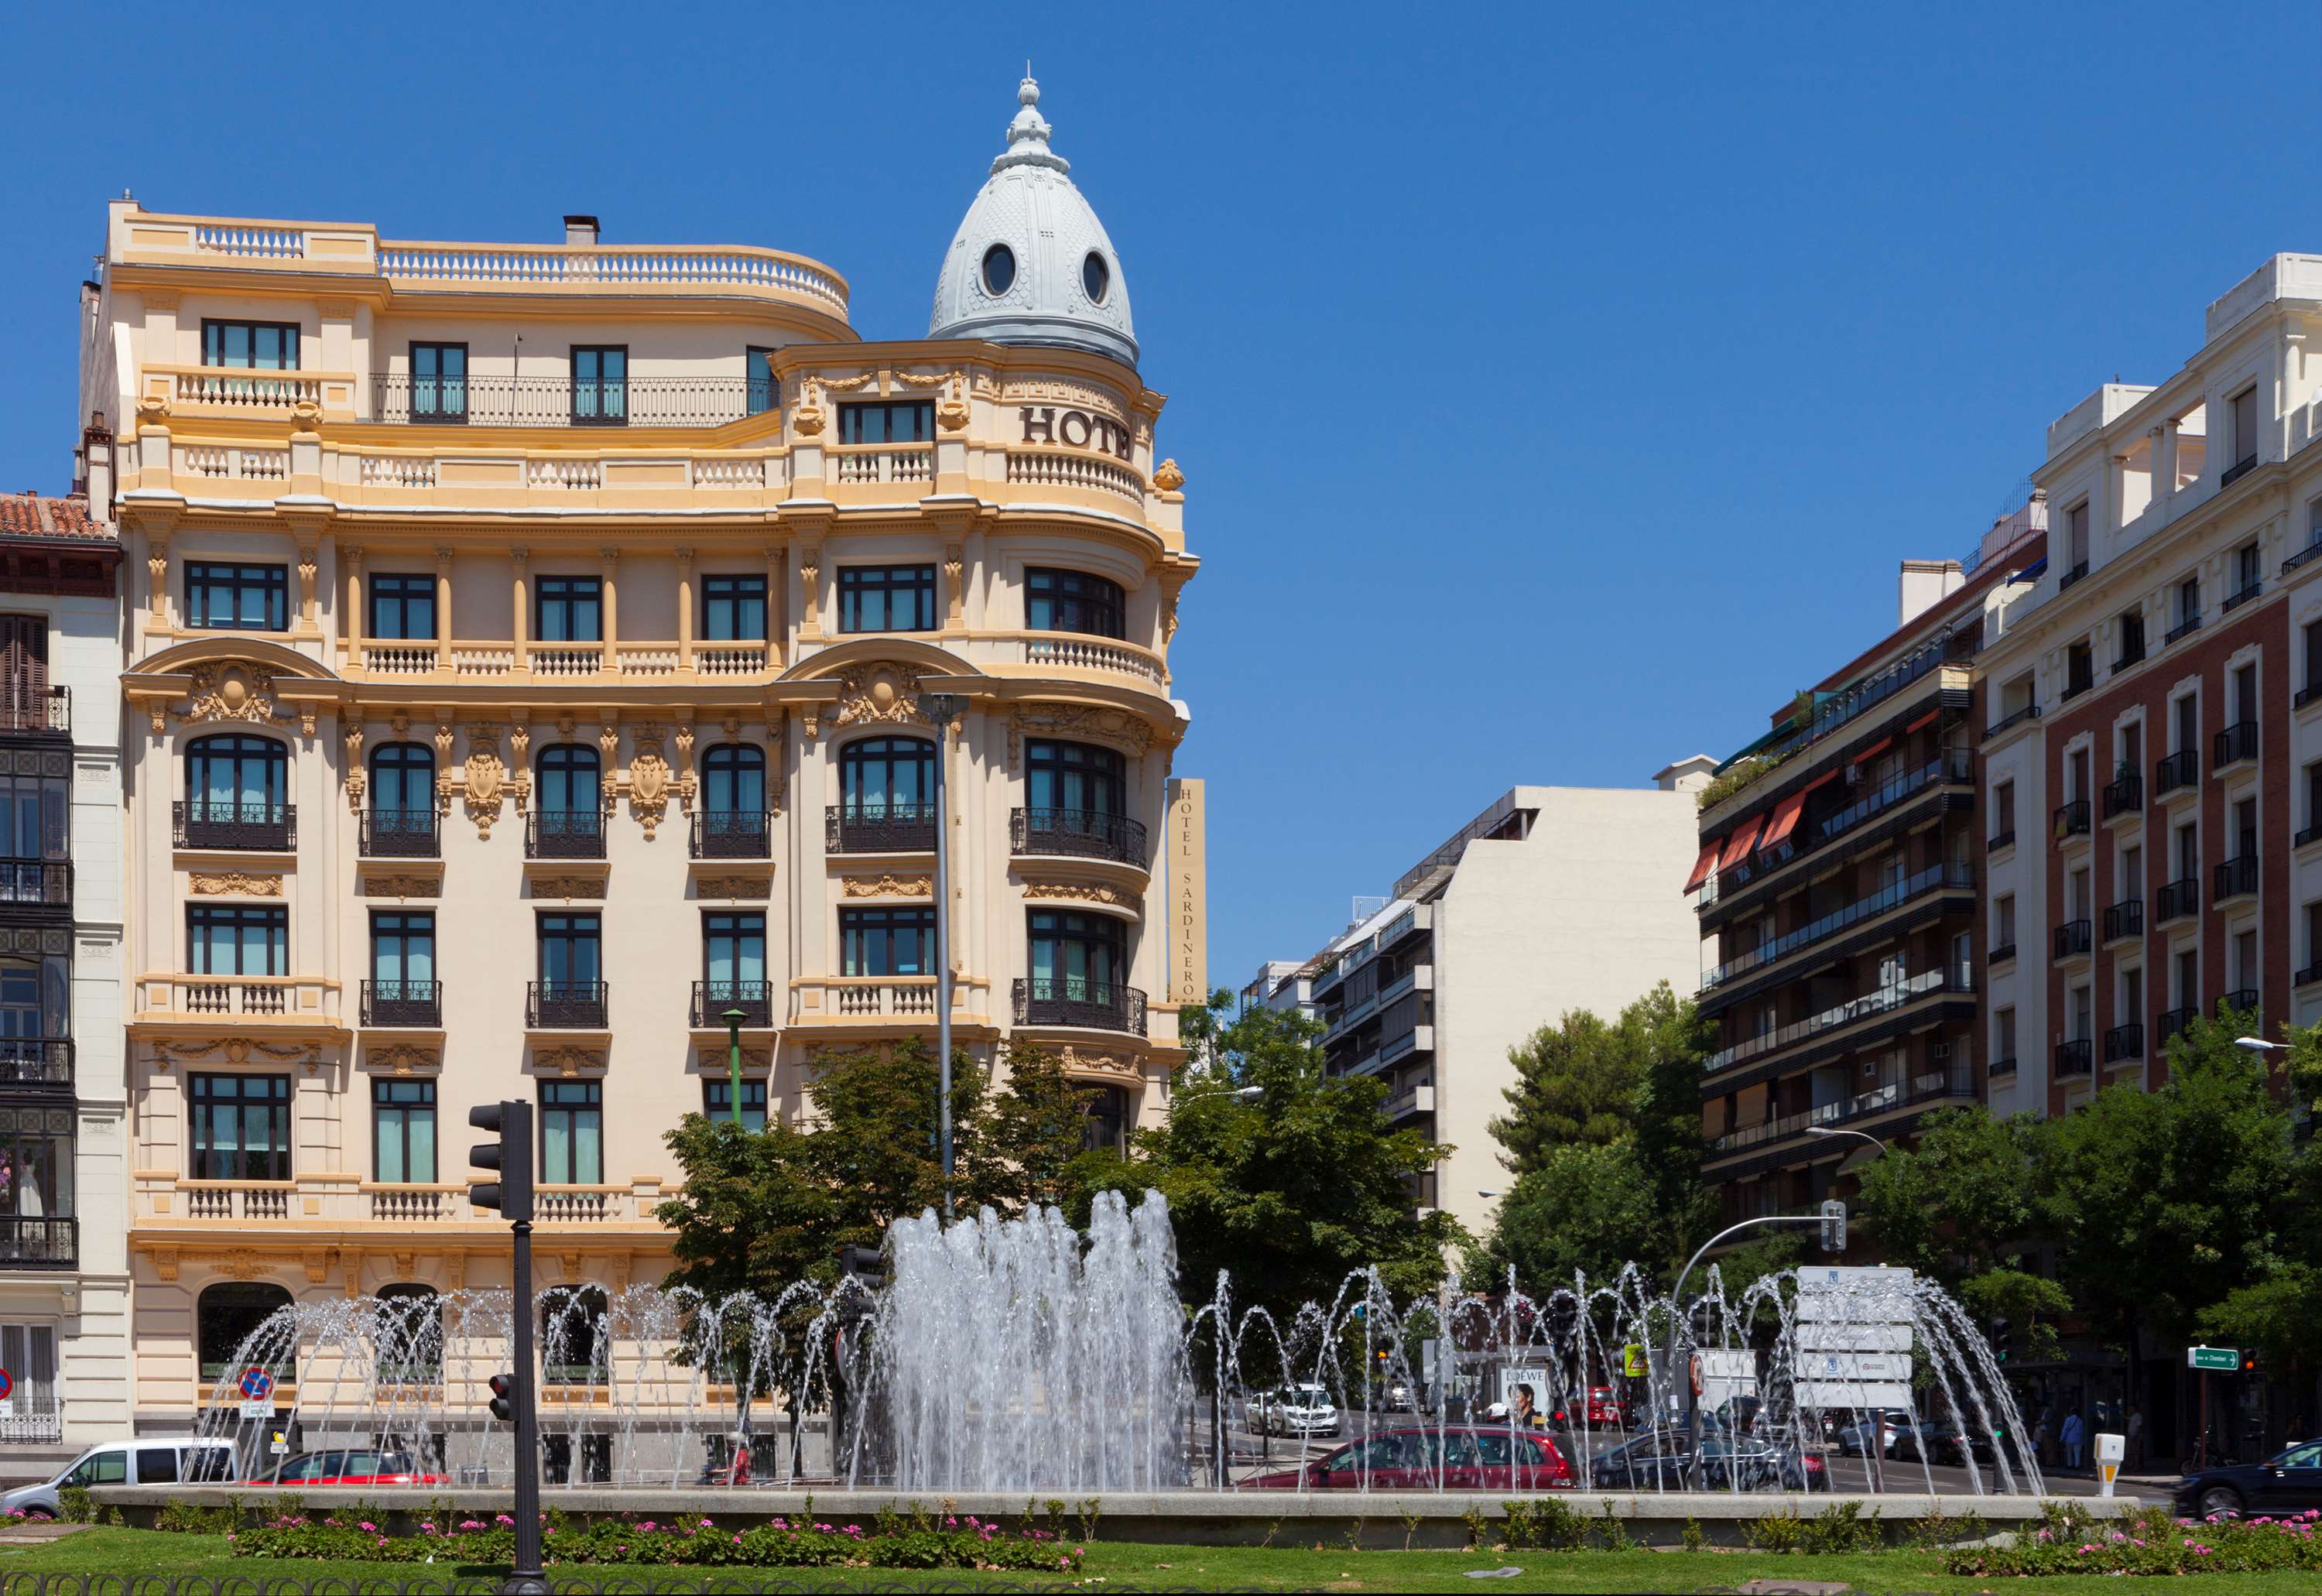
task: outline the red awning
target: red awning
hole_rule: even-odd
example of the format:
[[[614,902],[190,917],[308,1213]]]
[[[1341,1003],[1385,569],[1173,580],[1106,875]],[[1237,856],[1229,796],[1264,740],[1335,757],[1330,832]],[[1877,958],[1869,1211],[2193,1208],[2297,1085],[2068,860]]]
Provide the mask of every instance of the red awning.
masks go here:
[[[1938,718],[1942,709],[1938,707],[1929,710],[1904,728],[1904,734],[1915,733],[1929,725]]]
[[[1811,794],[1821,787],[1838,779],[1841,773],[1839,769],[1833,768],[1817,778],[1802,789],[1798,796],[1802,798]]]
[[[1705,845],[1682,890],[1688,893],[1697,889],[1718,863],[1723,840],[1714,838]]]
[[[1754,847],[1765,822],[1760,817],[1748,822],[1732,834],[1720,862],[1720,870],[1731,869],[1748,856]]]
[[[1850,764],[1860,765],[1886,750],[1892,743],[1892,737],[1883,738],[1853,754],[1849,762]]]
[[[1784,799],[1777,808],[1759,845],[1761,850],[1769,850],[1783,842],[1796,826],[1804,806],[1805,794],[1799,793]]]

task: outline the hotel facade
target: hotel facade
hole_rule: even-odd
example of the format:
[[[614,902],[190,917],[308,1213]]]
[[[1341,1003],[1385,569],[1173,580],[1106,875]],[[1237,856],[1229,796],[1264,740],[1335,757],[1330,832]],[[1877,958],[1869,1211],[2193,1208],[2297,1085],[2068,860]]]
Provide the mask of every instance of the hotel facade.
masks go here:
[[[686,1111],[731,1112],[726,1016],[739,1011],[745,1119],[800,1119],[818,1059],[937,1031],[936,917],[950,928],[955,1039],[988,1060],[1010,1039],[1043,1046],[1095,1093],[1090,1135],[1111,1141],[1161,1114],[1182,1006],[1206,995],[1200,784],[1171,776],[1189,712],[1171,693],[1170,650],[1187,580],[1181,472],[1156,449],[1164,397],[1143,385],[1120,260],[1057,155],[1028,78],[1005,146],[944,259],[926,340],[858,342],[843,278],[813,260],[754,247],[620,247],[573,216],[561,245],[394,242],[368,226],[159,214],[115,203],[86,328],[83,410],[115,421],[125,607],[127,1270],[134,1276],[134,1419],[181,1428],[249,1327],[284,1301],[506,1285],[506,1227],[466,1201],[467,1109],[508,1097],[536,1105],[542,1284],[657,1282],[668,1252],[650,1213],[677,1181],[662,1138]],[[947,827],[950,900],[935,898],[937,828]]]

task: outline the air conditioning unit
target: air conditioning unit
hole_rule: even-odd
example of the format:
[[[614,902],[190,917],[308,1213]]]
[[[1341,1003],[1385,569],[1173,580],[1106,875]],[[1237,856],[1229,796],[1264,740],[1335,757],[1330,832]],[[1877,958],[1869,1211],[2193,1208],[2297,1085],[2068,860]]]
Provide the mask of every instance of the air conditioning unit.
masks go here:
[[[1946,1043],[1938,1043],[1931,1045],[1929,1052],[1931,1060],[1940,1061],[1949,1059],[1952,1053],[1952,1045]]]

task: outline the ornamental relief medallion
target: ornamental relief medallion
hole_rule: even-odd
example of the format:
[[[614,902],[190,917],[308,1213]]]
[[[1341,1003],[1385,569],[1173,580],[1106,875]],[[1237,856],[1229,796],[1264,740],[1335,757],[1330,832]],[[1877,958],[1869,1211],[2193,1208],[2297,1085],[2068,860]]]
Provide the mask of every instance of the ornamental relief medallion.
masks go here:
[[[277,719],[275,673],[266,667],[238,661],[199,664],[191,668],[187,707],[176,717],[194,723],[224,722],[270,724]]]
[[[661,727],[650,725],[639,726],[634,735],[635,750],[624,784],[628,791],[633,816],[640,822],[646,840],[653,840],[666,813],[672,788],[672,771],[664,753]]]
[[[371,875],[363,878],[362,895],[373,897],[392,897],[399,899],[439,896],[441,884],[437,877],[416,875]]]
[[[1126,909],[1141,914],[1143,901],[1138,894],[1113,886],[1093,883],[1031,881],[1026,884],[1023,894],[1027,899],[1065,901],[1100,904]]]
[[[468,726],[470,752],[464,765],[464,796],[468,816],[477,826],[480,838],[488,839],[492,828],[501,816],[507,785],[507,770],[498,747],[499,728],[492,723],[478,722]]]
[[[736,899],[763,898],[770,896],[771,878],[766,876],[722,876],[701,878],[697,884],[697,898],[703,899]]]
[[[386,1046],[370,1049],[366,1054],[368,1063],[398,1076],[408,1076],[419,1070],[433,1070],[441,1068],[442,1054],[440,1050],[398,1043]]]
[[[848,669],[840,676],[841,695],[828,720],[836,728],[863,724],[913,725],[921,723],[916,693],[916,676],[908,666],[893,661],[871,661]]]
[[[285,880],[281,874],[263,875],[240,871],[212,873],[197,871],[189,874],[188,890],[196,896],[237,896],[264,898],[282,898],[285,892]]]
[[[561,1076],[568,1078],[576,1076],[583,1070],[604,1070],[607,1065],[608,1054],[605,1049],[564,1045],[533,1049],[532,1059],[535,1067],[544,1070],[553,1070]]]
[[[607,880],[606,876],[564,875],[537,877],[531,881],[531,896],[536,898],[553,898],[569,901],[575,898],[595,899],[606,897]]]
[[[842,897],[846,898],[929,898],[934,891],[931,876],[899,877],[890,874],[876,876],[853,876],[842,878]]]

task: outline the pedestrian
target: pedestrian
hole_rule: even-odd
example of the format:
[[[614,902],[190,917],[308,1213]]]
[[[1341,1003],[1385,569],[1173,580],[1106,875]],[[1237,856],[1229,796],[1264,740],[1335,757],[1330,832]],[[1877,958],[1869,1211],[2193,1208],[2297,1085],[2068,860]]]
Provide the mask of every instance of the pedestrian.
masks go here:
[[[2082,1450],[2085,1429],[2082,1415],[2076,1409],[2064,1418],[2060,1433],[2068,1468],[2076,1471],[2082,1467]]]
[[[2053,1460],[2051,1449],[2051,1436],[2052,1407],[2043,1408],[2034,1424],[2033,1434],[2033,1449],[2035,1459],[2043,1466],[2052,1464]]]
[[[2144,1467],[2144,1421],[2140,1404],[2131,1404],[2125,1423],[2125,1460],[2128,1473],[2141,1473]]]

